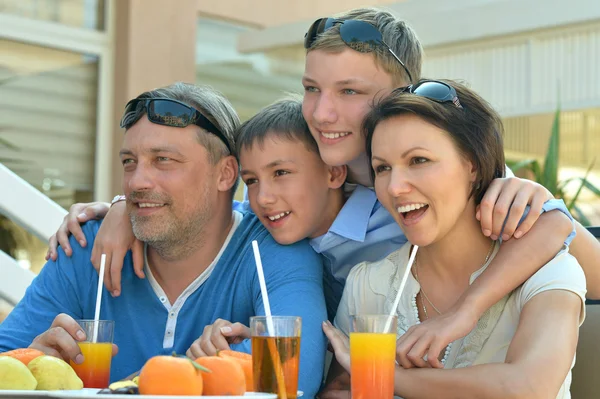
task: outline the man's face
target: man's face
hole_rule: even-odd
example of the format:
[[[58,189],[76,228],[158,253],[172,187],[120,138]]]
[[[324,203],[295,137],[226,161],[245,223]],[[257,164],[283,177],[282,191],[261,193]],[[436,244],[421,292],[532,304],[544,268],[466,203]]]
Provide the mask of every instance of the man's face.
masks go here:
[[[250,149],[241,149],[240,160],[242,168],[241,176],[248,188],[248,197],[252,210],[278,243],[287,245],[308,237],[313,238],[326,233],[337,213],[333,208],[330,186],[332,186],[328,169],[316,152],[309,151],[303,142],[267,137],[262,145],[255,143]],[[339,186],[344,181],[342,177]]]
[[[176,128],[151,123],[145,115],[126,132],[120,156],[124,171],[123,189],[127,197],[127,205],[135,236],[140,240],[151,244],[170,243],[188,239],[201,231],[209,217],[217,192],[214,176],[216,167],[210,163],[208,151],[196,140],[197,127]]]
[[[358,158],[365,150],[365,140],[361,131],[361,125],[364,117],[370,109],[374,97],[387,95],[394,87],[392,76],[376,65],[373,54],[361,53],[348,48],[338,53],[327,52],[322,50],[314,50],[307,53],[303,83],[305,90],[303,105],[303,114],[318,145],[322,159],[329,165],[345,165]]]

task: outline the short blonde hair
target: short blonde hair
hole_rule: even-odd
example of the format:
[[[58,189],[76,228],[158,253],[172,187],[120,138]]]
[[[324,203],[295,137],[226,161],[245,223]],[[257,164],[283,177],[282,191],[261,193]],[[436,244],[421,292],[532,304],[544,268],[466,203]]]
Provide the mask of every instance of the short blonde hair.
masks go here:
[[[382,35],[383,40],[402,61],[412,76],[413,82],[417,82],[420,80],[423,51],[421,44],[414,30],[404,21],[397,18],[388,11],[374,8],[357,8],[333,17],[339,21],[352,20],[364,21],[374,26]],[[411,83],[404,69],[384,46],[377,46],[372,52],[375,59],[375,63],[392,76],[394,84],[399,86]],[[314,50],[322,50],[328,52],[340,52],[349,47],[340,36],[340,25],[336,24],[331,28],[320,34],[308,50],[307,53]]]

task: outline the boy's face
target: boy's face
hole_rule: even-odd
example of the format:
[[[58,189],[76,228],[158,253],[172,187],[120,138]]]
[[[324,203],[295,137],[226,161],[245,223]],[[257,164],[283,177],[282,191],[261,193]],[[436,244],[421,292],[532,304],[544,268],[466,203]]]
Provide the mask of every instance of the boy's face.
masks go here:
[[[286,245],[296,242],[308,237],[312,238],[325,234],[335,218],[339,209],[335,209],[334,196],[331,189],[340,187],[345,179],[345,174],[340,178],[331,178],[330,168],[325,165],[317,153],[308,150],[303,142],[267,136],[262,146],[256,143],[249,149],[243,148],[240,153],[240,162],[242,166],[241,176],[248,189],[248,196],[251,208],[278,243]]]
[[[307,54],[303,82],[305,89],[303,104],[303,115],[309,126],[311,132],[318,144],[321,157],[327,165],[345,165],[356,159],[365,152],[365,140],[361,131],[362,120],[370,108],[375,96],[385,96],[395,87],[391,75],[377,65],[372,54],[358,52],[349,48],[335,53],[315,49]]]

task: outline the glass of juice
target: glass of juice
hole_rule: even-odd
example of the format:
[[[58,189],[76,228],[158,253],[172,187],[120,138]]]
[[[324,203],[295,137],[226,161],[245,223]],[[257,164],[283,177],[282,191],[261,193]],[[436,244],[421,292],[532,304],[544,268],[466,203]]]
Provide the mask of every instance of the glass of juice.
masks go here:
[[[276,393],[279,399],[297,399],[301,328],[301,317],[293,316],[256,316],[250,318],[250,323],[252,346],[253,378],[255,392]]]
[[[85,388],[107,388],[110,381],[110,372],[112,353],[112,348],[114,329],[114,321],[110,320],[100,320],[96,322],[94,320],[76,320],[86,334],[86,340],[78,342],[81,352],[84,357],[84,361],[80,364],[75,364],[72,360],[70,363],[75,372],[83,382]],[[95,342],[93,341],[95,325],[97,323],[98,327],[97,338]]]
[[[351,317],[350,348],[351,372],[351,399],[392,399],[394,395],[394,377],[396,345],[397,316],[392,317],[389,329],[384,331],[390,315],[359,315]]]

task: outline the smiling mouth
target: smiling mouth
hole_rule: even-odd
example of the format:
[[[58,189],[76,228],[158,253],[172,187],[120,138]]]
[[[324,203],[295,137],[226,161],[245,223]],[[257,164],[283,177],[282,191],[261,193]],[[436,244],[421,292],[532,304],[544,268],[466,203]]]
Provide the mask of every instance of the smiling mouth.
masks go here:
[[[331,133],[321,132],[321,135],[325,138],[331,140],[345,137],[351,134],[351,132],[333,132]]]
[[[156,208],[165,206],[165,204],[147,203],[140,202],[135,204],[140,208]]]
[[[430,205],[423,203],[413,204],[402,206],[397,207],[397,210],[401,217],[403,221],[408,222],[413,221],[419,218],[426,212]]]
[[[287,211],[276,215],[268,216],[267,217],[271,222],[275,222],[280,220],[283,218],[287,217],[291,212],[292,211]]]

